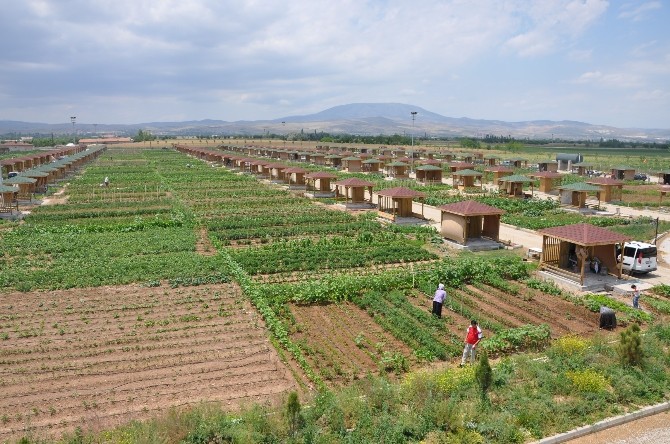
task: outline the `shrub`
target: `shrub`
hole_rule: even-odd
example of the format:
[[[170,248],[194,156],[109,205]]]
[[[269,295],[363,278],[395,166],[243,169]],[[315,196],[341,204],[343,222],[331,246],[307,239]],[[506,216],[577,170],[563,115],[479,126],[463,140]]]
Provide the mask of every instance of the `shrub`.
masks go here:
[[[560,338],[554,341],[552,345],[552,351],[564,356],[571,356],[581,354],[589,347],[589,341],[583,338],[573,335],[568,335]]]
[[[596,371],[589,369],[581,371],[570,371],[566,372],[566,376],[571,382],[574,388],[578,391],[584,393],[599,393],[605,391],[609,387],[609,383],[606,377]]]
[[[643,353],[640,332],[640,328],[638,324],[633,324],[620,334],[620,342],[617,348],[620,360],[623,365],[636,366],[641,364],[643,359]]]
[[[489,363],[488,357],[486,353],[482,353],[480,357],[479,363],[476,368],[475,373],[475,377],[480,389],[482,400],[487,398],[488,391],[492,384],[493,380],[493,372],[491,367]]]

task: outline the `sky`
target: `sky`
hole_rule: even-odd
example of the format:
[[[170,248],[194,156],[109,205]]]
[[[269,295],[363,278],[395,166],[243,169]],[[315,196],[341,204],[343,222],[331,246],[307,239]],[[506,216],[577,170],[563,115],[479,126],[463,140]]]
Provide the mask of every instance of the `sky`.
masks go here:
[[[327,0],[178,0],[0,0],[0,119],[65,124],[75,115],[80,123],[137,123],[211,119],[230,121],[271,119],[315,113],[334,106],[352,103],[405,103],[450,117],[512,121],[541,120],[570,120],[627,128],[670,128],[670,1],[536,0]]]

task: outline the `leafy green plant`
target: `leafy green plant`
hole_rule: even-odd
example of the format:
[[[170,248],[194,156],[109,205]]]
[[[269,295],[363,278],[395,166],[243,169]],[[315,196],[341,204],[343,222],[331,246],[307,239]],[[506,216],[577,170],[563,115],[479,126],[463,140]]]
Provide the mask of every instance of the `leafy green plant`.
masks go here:
[[[620,341],[617,350],[621,363],[630,366],[637,366],[642,363],[644,356],[639,324],[632,324],[625,330],[620,333]]]

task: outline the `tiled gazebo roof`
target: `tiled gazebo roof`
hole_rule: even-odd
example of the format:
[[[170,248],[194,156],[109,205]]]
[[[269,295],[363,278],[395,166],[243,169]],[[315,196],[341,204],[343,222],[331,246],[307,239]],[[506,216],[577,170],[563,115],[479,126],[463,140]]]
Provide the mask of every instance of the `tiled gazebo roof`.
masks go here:
[[[310,173],[305,175],[306,178],[315,179],[337,178],[336,174],[324,171],[318,171],[320,172],[316,172]]]
[[[387,197],[400,198],[422,198],[426,196],[425,193],[417,191],[404,187],[396,187],[379,191],[378,195]]]
[[[553,179],[562,177],[563,176],[561,173],[555,172],[545,171],[541,171],[543,172],[537,172],[531,173],[528,175],[532,177],[543,178],[549,178]]]
[[[505,211],[496,207],[491,206],[472,200],[468,200],[444,205],[438,207],[442,212],[446,212],[465,216],[492,215],[499,214],[504,214]]]
[[[538,230],[538,233],[583,246],[612,245],[610,244],[622,243],[631,239],[631,237],[603,228],[588,224],[583,223],[570,225],[554,227]]]
[[[353,187],[370,187],[374,186],[374,183],[358,178],[352,177],[354,178],[348,178],[334,183],[335,185]]]
[[[523,175],[513,175],[509,176],[503,177],[498,180],[501,182],[533,182],[533,179]]]
[[[624,183],[625,182],[615,179],[613,179],[609,177],[599,177],[595,178],[592,178],[585,181],[588,184],[606,185],[613,186],[623,185]]]
[[[569,184],[556,187],[562,190],[576,191],[583,192],[594,192],[601,191],[601,187],[587,183],[579,182]]]

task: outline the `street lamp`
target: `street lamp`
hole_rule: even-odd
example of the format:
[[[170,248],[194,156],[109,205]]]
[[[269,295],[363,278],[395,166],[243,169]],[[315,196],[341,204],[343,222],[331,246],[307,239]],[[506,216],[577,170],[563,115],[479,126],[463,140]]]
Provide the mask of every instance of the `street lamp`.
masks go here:
[[[70,117],[73,129],[73,143],[76,144],[76,135],[75,128],[76,116],[72,116]]]
[[[413,142],[414,124],[417,113],[416,111],[412,111],[411,113],[412,117],[412,127],[411,144],[413,148]]]

